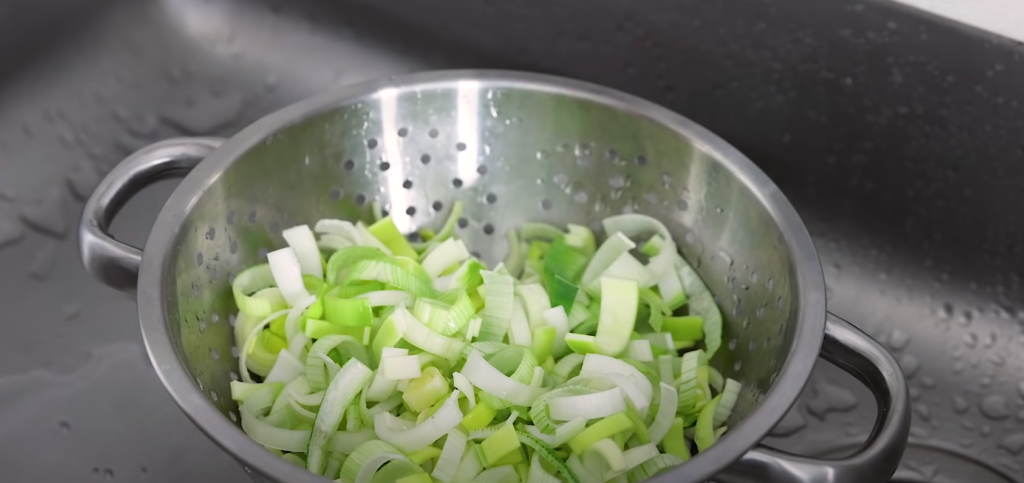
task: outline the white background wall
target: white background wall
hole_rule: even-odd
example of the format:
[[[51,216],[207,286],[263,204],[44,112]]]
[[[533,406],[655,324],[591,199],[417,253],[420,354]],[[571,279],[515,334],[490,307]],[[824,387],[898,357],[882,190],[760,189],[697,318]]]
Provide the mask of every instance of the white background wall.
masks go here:
[[[1024,0],[896,0],[903,3],[986,30],[1017,40],[1024,41]]]

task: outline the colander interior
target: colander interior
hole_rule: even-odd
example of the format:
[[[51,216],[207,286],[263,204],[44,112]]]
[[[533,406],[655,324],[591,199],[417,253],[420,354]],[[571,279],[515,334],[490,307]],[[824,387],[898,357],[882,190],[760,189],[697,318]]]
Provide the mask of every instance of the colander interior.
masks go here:
[[[238,378],[238,350],[232,337],[235,308],[229,285],[235,273],[264,260],[266,251],[284,246],[281,229],[326,218],[373,220],[375,207],[393,216],[399,228],[409,233],[421,227],[439,228],[456,199],[466,204],[456,232],[473,251],[493,266],[507,254],[506,231],[528,221],[587,224],[596,230],[606,216],[634,212],[653,216],[664,222],[715,296],[725,317],[723,347],[711,363],[725,375],[742,381],[744,388],[728,426],[735,426],[770,388],[793,346],[798,305],[791,254],[773,218],[754,192],[691,134],[616,102],[520,83],[452,81],[402,88],[386,88],[361,100],[334,107],[291,125],[255,145],[216,178],[188,212],[166,275],[168,328],[180,358],[197,385],[221,413],[238,423],[237,406],[230,398],[229,382]]]

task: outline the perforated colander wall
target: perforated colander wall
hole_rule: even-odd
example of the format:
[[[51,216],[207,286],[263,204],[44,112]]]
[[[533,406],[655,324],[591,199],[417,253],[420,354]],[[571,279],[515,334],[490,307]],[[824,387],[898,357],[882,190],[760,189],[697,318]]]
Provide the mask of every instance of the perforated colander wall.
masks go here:
[[[457,231],[472,251],[493,265],[507,253],[504,232],[528,221],[587,224],[598,230],[603,217],[628,212],[646,213],[663,221],[716,296],[726,320],[723,348],[713,362],[725,375],[741,380],[745,387],[733,419],[741,419],[770,386],[787,356],[793,338],[796,300],[792,293],[790,258],[779,230],[753,194],[701,146],[662,124],[618,106],[600,104],[592,100],[513,86],[485,86],[472,80],[417,90],[388,89],[365,101],[340,107],[287,128],[250,150],[215,182],[190,212],[167,282],[178,289],[168,295],[170,328],[182,359],[198,385],[224,414],[237,422],[236,407],[229,397],[228,382],[238,377],[237,351],[232,334],[234,306],[229,285],[235,273],[262,260],[267,251],[284,245],[281,229],[326,217],[371,220],[374,203],[393,216],[399,228],[409,233],[421,227],[439,228],[456,199],[466,203]]]

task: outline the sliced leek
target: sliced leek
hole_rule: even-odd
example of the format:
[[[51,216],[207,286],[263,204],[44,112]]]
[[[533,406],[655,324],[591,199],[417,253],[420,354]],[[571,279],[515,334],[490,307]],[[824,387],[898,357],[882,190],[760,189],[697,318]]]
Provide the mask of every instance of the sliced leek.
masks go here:
[[[344,483],[511,482],[635,482],[689,460],[692,450],[704,451],[722,436],[743,387],[708,365],[722,341],[722,314],[703,281],[681,255],[664,224],[644,215],[622,215],[603,220],[607,238],[601,243],[585,225],[569,225],[566,231],[538,222],[507,232],[510,248],[508,260],[489,271],[453,233],[463,206],[456,201],[442,231],[421,233],[424,243],[409,243],[390,217],[380,217],[373,225],[330,219],[290,228],[281,233],[288,246],[268,253],[266,263],[240,272],[231,286],[238,311],[234,331],[239,351],[240,380],[231,383],[231,398],[238,402],[242,428],[250,437],[293,464]]]

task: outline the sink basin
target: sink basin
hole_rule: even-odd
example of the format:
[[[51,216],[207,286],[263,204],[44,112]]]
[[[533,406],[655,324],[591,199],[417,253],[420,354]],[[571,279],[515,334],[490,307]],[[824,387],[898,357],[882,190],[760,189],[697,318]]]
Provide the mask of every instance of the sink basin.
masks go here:
[[[1024,94],[1024,46],[883,1],[746,0],[730,2],[650,1],[630,6],[608,0],[491,2],[475,0],[313,2],[293,0],[18,0],[0,6],[0,258],[4,331],[0,337],[0,465],[7,481],[248,481],[246,475],[179,412],[149,366],[138,332],[134,301],[91,280],[79,264],[71,234],[84,196],[123,155],[155,140],[177,135],[229,135],[270,111],[337,85],[398,73],[449,67],[488,67],[542,71],[599,82],[665,104],[711,129],[746,153],[782,187],[809,226],[826,268],[830,308],[889,346],[909,378],[914,414],[911,444],[893,482],[1024,482],[1024,231],[1019,208],[1024,180]],[[800,400],[766,443],[793,452],[826,456],[849,452],[865,439],[874,418],[874,401],[852,378],[822,361]],[[140,246],[174,182],[166,182],[139,194],[114,222],[117,237]],[[62,464],[44,464],[56,454]]]

